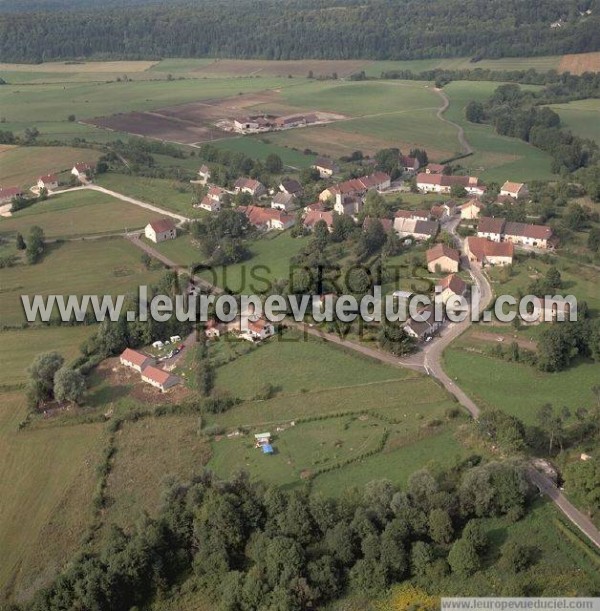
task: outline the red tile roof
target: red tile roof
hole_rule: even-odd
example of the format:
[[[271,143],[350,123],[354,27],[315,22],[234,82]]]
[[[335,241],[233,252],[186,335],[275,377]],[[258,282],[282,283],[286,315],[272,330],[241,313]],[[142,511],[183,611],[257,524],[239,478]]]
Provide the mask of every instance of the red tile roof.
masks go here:
[[[427,262],[429,263],[434,261],[444,256],[449,258],[456,262],[460,262],[460,255],[458,251],[450,247],[445,244],[440,243],[427,250],[426,254]]]
[[[503,234],[504,227],[506,222],[504,218],[488,217],[480,217],[478,225],[478,232],[482,233],[499,234]]]
[[[317,222],[321,220],[325,221],[328,227],[332,227],[333,223],[333,213],[329,211],[309,211],[305,217],[303,222],[304,226],[309,227],[313,227]]]
[[[487,257],[514,257],[514,245],[510,242],[495,242],[481,237],[469,236],[466,240],[469,249],[479,262],[481,262]]]
[[[43,182],[46,183],[57,183],[58,181],[58,177],[54,174],[48,174],[44,176],[40,176],[38,180]]]
[[[175,226],[173,222],[168,219],[164,218],[162,219],[154,220],[149,223],[153,230],[157,233],[161,233],[174,230]]]
[[[450,274],[442,279],[439,283],[439,285],[443,290],[450,289],[454,293],[458,295],[462,295],[466,291],[467,285],[465,281],[459,276],[455,274]]]
[[[0,199],[6,199],[18,196],[23,194],[22,188],[17,187],[8,187],[4,188],[0,188]]]
[[[159,384],[164,385],[168,381],[171,376],[170,373],[157,367],[150,365],[146,366],[142,373],[143,377],[147,378]]]
[[[363,224],[363,229],[366,230],[373,222],[378,221],[380,222],[385,232],[388,233],[392,230],[393,226],[393,222],[391,219],[383,218],[365,217]]]
[[[74,168],[79,172],[85,172],[90,170],[91,166],[87,163],[83,162],[80,162],[75,164]]]
[[[147,361],[150,357],[144,354],[129,348],[126,348],[120,356],[120,358],[140,367]]]

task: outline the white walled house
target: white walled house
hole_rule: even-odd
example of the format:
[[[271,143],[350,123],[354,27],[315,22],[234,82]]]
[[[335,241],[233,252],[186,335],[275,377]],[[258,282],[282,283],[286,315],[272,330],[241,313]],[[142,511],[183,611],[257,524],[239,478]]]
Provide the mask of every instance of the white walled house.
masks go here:
[[[502,185],[500,192],[500,196],[506,196],[510,197],[514,199],[524,198],[529,195],[529,191],[527,185],[524,183],[519,183],[507,181]]]
[[[155,358],[129,348],[126,348],[120,356],[120,363],[125,366],[129,367],[141,373],[143,369],[150,365],[155,365]]]
[[[155,221],[151,221],[145,228],[145,237],[153,242],[158,243],[170,239],[175,239],[177,235],[176,227],[172,221],[168,219],[160,219]]]
[[[49,175],[42,176],[38,178],[37,185],[38,189],[44,188],[50,191],[50,190],[57,189],[59,185],[58,177],[54,174],[47,174]]]

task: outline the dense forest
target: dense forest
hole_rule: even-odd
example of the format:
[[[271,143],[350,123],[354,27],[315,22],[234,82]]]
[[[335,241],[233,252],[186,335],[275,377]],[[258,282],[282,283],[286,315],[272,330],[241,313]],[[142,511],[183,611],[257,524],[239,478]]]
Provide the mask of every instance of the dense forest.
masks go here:
[[[593,51],[600,49],[600,0],[534,0],[530,2],[491,0],[437,0],[427,3],[416,0],[376,0],[367,4],[351,0],[240,0],[215,3],[202,0],[193,3],[186,1],[167,5],[128,3],[123,7],[111,2],[99,8],[82,0],[58,0],[49,3],[5,1],[0,4],[0,61],[37,62],[54,59],[97,58],[221,57],[281,59],[324,58],[406,59],[461,56],[488,57],[544,55]],[[561,27],[549,27],[558,21]]]
[[[174,586],[184,581],[205,593],[215,609],[234,611],[270,610],[291,611],[319,608],[351,591],[378,596],[391,584],[412,578],[425,588],[452,572],[458,585],[483,567],[483,558],[491,544],[483,518],[505,516],[508,521],[517,521],[527,513],[532,496],[522,465],[510,462],[481,464],[475,456],[438,478],[423,470],[412,474],[404,492],[384,480],[370,482],[363,490],[351,489],[339,500],[308,494],[304,491],[284,491],[251,482],[243,473],[228,482],[220,481],[207,472],[185,486],[173,481],[163,495],[163,507],[157,519],[143,518],[133,533],[125,533],[115,527],[106,537],[100,551],[82,553],[53,584],[39,592],[28,609],[46,611],[62,609],[109,609],[115,611],[146,607],[153,599],[167,597]],[[514,595],[534,585],[518,585],[512,576],[535,562],[535,551],[524,545],[506,545],[499,562],[505,573],[502,583],[492,586]],[[553,584],[544,585],[544,593],[553,593]],[[573,591],[589,587],[580,582]]]

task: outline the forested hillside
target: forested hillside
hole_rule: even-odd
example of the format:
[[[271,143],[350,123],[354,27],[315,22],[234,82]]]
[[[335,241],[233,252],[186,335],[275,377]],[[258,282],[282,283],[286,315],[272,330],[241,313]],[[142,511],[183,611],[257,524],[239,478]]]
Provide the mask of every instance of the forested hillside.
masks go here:
[[[547,55],[600,50],[600,0],[534,0],[530,2],[491,0],[435,0],[429,3],[418,0],[379,0],[367,3],[350,0],[243,0],[214,3],[206,1],[140,5],[139,0],[118,8],[112,1],[99,8],[82,0],[55,0],[49,3],[5,0],[0,6],[0,61],[37,62],[44,60],[101,57],[107,58],[218,57],[281,59],[329,58],[402,59],[463,56],[487,57]]]

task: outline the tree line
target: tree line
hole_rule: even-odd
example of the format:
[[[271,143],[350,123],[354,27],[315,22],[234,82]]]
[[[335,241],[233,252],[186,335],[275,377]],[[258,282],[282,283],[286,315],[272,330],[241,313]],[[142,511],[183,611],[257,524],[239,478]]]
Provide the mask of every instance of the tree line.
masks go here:
[[[0,60],[14,62],[37,62],[50,60],[85,58],[157,59],[163,57],[208,57],[257,58],[277,60],[313,58],[326,59],[407,59],[468,56],[495,58],[506,56],[550,55],[600,50],[599,18],[594,0],[535,0],[525,3],[506,3],[499,0],[436,0],[432,2],[380,0],[367,5],[351,0],[288,0],[284,1],[232,0],[216,3],[204,1],[172,3],[163,6],[156,4],[94,8],[78,2],[64,3],[61,10],[47,10],[35,3],[22,13],[16,2],[0,15]],[[551,28],[550,23],[561,21],[561,28]]]
[[[259,609],[298,610],[318,608],[352,591],[378,597],[392,584],[412,579],[424,587],[431,587],[443,576],[452,574],[456,580],[465,580],[484,567],[484,559],[491,543],[482,519],[503,516],[513,521],[525,516],[532,497],[523,467],[517,462],[491,462],[483,465],[475,455],[437,478],[425,469],[414,473],[402,491],[387,480],[372,481],[363,489],[350,489],[339,499],[311,495],[305,490],[287,491],[252,482],[244,472],[225,482],[206,472],[186,484],[172,481],[163,494],[162,509],[154,520],[146,516],[130,534],[114,526],[97,551],[86,551],[73,560],[69,567],[48,587],[39,592],[28,609],[49,611],[66,608],[128,610],[168,596],[175,586],[187,580],[221,610],[250,611]],[[535,562],[534,551],[525,544],[512,542],[503,546],[499,563],[508,570],[506,581]]]

